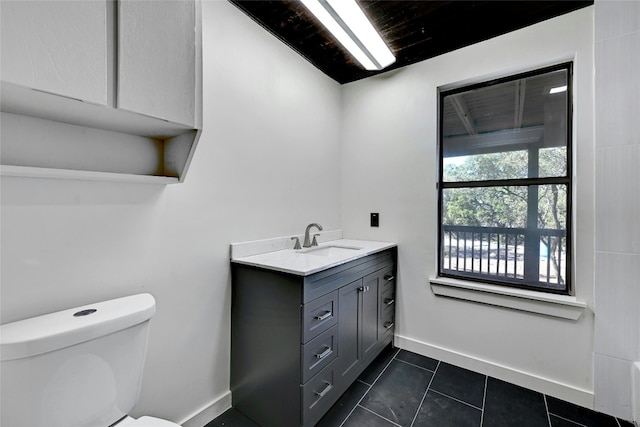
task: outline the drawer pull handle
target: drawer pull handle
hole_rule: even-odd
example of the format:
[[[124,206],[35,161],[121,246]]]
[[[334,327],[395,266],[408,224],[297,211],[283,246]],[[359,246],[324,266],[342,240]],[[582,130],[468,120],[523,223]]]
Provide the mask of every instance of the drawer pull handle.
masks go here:
[[[315,319],[319,321],[325,320],[326,319],[332,316],[332,311],[326,311],[324,314],[316,316]]]
[[[392,298],[387,298],[386,300],[385,298],[384,304],[388,306],[394,304],[395,300]]]
[[[393,327],[394,326],[394,322],[387,322],[384,324],[384,328],[388,330],[389,329]]]
[[[328,346],[325,346],[325,350],[321,353],[319,354],[315,354],[315,357],[318,359],[322,359],[326,357],[330,354],[332,353],[332,348]]]
[[[388,281],[394,280],[395,276],[391,274],[388,274],[384,276],[384,279]]]
[[[326,381],[323,382],[327,385],[326,386],[321,392],[314,392],[315,394],[321,398],[325,396],[333,387],[332,384]]]

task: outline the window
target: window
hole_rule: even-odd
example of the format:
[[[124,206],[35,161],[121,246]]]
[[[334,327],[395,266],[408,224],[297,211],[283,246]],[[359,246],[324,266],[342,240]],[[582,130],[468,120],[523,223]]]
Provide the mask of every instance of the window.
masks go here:
[[[571,250],[571,85],[572,63],[552,67],[446,91],[440,92],[439,183],[439,272],[441,276],[564,294],[570,294]]]

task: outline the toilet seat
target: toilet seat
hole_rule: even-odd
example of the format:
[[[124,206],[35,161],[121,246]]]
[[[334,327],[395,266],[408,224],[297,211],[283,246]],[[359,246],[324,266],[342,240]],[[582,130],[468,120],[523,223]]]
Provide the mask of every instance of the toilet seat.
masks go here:
[[[169,421],[157,418],[146,416],[136,419],[128,417],[118,423],[113,427],[182,427],[177,424]]]

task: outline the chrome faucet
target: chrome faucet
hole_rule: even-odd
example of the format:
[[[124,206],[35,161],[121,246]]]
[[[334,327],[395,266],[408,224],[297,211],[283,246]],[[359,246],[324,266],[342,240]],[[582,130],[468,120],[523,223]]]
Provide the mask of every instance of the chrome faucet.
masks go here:
[[[317,246],[317,242],[315,239],[315,235],[312,243],[310,240],[310,228],[315,227],[319,230],[317,231],[321,231],[323,230],[322,226],[316,223],[311,223],[306,227],[304,240],[303,247],[306,248],[313,246]]]

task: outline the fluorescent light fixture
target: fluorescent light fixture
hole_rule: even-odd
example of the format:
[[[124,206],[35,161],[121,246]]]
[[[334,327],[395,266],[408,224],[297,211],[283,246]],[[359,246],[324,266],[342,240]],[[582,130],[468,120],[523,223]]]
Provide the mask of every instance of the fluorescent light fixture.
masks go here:
[[[366,70],[380,70],[395,62],[395,57],[357,4],[355,0],[300,0],[321,22],[354,57]]]
[[[552,94],[564,92],[567,90],[567,85],[553,88],[550,89],[549,94]]]

